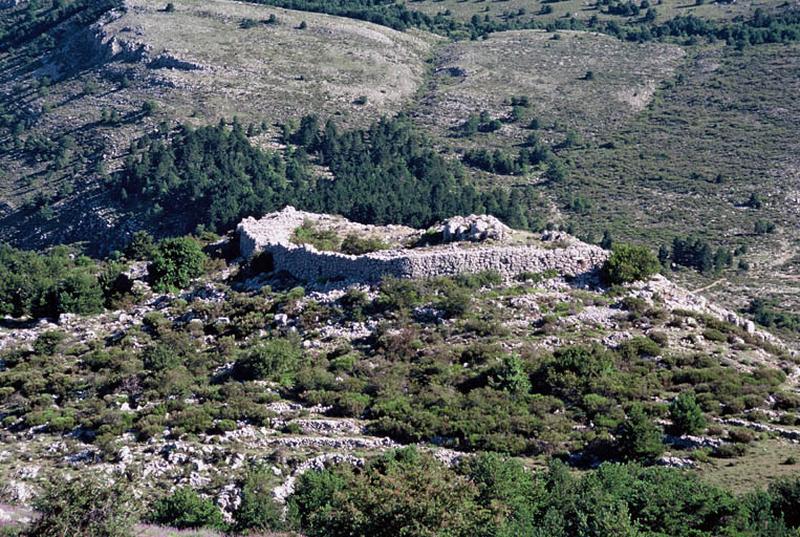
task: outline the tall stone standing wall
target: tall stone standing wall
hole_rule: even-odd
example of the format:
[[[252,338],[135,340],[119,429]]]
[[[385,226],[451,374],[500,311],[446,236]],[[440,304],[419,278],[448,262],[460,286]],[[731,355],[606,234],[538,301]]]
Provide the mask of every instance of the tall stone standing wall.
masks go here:
[[[293,244],[288,239],[293,229],[302,223],[307,214],[286,212],[260,220],[247,219],[239,225],[240,252],[243,257],[250,257],[262,251],[271,254],[274,270],[285,271],[299,279],[308,281],[335,280],[374,282],[386,276],[405,278],[423,278],[495,270],[508,279],[525,272],[539,273],[553,270],[564,276],[576,277],[596,272],[607,258],[608,252],[598,247],[576,241],[563,247],[547,248],[528,246],[483,246],[461,243],[422,249],[387,250],[356,256],[318,250],[311,246]]]

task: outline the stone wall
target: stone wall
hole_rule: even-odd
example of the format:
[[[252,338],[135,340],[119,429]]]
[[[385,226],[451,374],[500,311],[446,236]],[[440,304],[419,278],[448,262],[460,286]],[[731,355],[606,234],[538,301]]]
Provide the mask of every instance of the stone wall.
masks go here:
[[[318,250],[311,246],[293,244],[290,240],[292,231],[310,217],[323,216],[304,213],[288,208],[278,213],[273,213],[260,220],[249,218],[239,224],[240,254],[247,259],[260,252],[270,253],[275,271],[285,271],[299,279],[309,281],[339,280],[373,282],[387,276],[407,278],[422,278],[493,270],[508,278],[527,272],[538,273],[553,270],[564,276],[577,277],[594,273],[606,260],[608,251],[574,240],[565,243],[557,242],[543,247],[493,244],[456,243],[434,247],[388,250],[357,256]]]

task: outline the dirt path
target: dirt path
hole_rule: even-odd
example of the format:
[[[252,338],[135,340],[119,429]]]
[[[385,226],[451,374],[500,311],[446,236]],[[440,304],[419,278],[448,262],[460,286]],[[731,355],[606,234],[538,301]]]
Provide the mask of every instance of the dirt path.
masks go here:
[[[696,289],[692,292],[696,294],[704,292],[727,280],[725,278],[721,278],[701,288]]]

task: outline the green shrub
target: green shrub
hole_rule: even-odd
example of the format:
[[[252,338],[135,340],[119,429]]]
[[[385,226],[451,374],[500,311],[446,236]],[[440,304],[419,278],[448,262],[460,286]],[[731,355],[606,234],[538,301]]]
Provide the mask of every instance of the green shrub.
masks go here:
[[[244,356],[238,359],[234,364],[232,374],[237,380],[255,380],[274,379],[296,368],[302,357],[302,351],[294,342],[287,339],[271,339],[263,342],[246,351]]]
[[[182,529],[191,528],[207,528],[222,529],[226,526],[221,511],[211,500],[203,499],[193,490],[186,488],[179,488],[170,495],[159,500],[153,505],[150,517],[152,522]]]
[[[351,255],[361,255],[372,252],[390,248],[389,244],[378,238],[374,237],[361,237],[355,234],[348,234],[341,243],[341,252]]]
[[[101,268],[90,259],[84,256],[72,257],[68,248],[59,246],[44,254],[19,250],[0,244],[0,315],[9,314],[15,316],[32,315],[37,317],[58,315],[60,313],[74,313],[87,314],[102,311],[104,302],[103,289],[95,275]]]
[[[731,441],[738,444],[748,444],[753,442],[755,438],[755,434],[751,431],[745,428],[734,428],[728,431],[728,436]]]
[[[443,295],[438,301],[436,305],[443,311],[445,316],[449,318],[462,317],[470,310],[472,302],[472,294],[463,288],[452,286],[445,289]]]
[[[124,253],[127,258],[135,260],[145,260],[150,259],[156,250],[156,246],[152,235],[145,231],[139,231],[134,233],[131,240],[125,248]]]
[[[296,244],[307,244],[312,246],[318,250],[327,251],[340,251],[342,244],[342,240],[334,230],[324,229],[320,228],[317,224],[309,220],[305,220],[302,225],[296,228],[291,237],[291,241]]]
[[[490,385],[498,389],[507,391],[512,394],[524,396],[531,390],[531,384],[528,375],[520,358],[516,355],[507,355],[502,358],[502,362],[489,373],[489,379]]]
[[[407,448],[386,455],[371,462],[360,472],[347,466],[319,472],[306,472],[298,482],[295,493],[291,498],[291,509],[299,520],[302,532],[310,537],[362,537],[383,535],[402,536],[462,536],[475,535],[475,526],[481,514],[475,501],[478,493],[477,487],[465,478],[448,469],[429,455]]]
[[[669,342],[669,338],[667,334],[663,332],[657,331],[653,331],[646,336],[651,339],[657,345],[662,348],[667,346]]]
[[[272,495],[272,473],[262,470],[254,470],[249,473],[242,488],[240,505],[233,514],[235,531],[243,533],[248,532],[263,532],[284,529],[285,525],[281,507],[276,504]]]
[[[651,357],[655,357],[661,355],[661,349],[656,342],[649,338],[640,336],[636,336],[623,342],[619,345],[618,351],[624,360],[628,361],[632,361],[638,358]]]
[[[153,254],[153,259],[148,268],[150,277],[156,290],[160,292],[176,290],[188,287],[192,279],[199,277],[203,274],[206,258],[199,244],[195,239],[188,237],[166,239],[160,243]]]
[[[670,418],[672,422],[672,431],[676,434],[681,435],[683,434],[696,435],[702,432],[705,428],[707,423],[702,411],[695,398],[694,394],[690,392],[684,392],[674,399],[670,405]]]
[[[420,294],[420,287],[417,281],[390,277],[383,280],[380,287],[377,303],[381,308],[389,310],[403,310],[412,308],[420,304],[421,300]]]
[[[360,418],[363,415],[370,402],[370,397],[364,394],[349,392],[345,392],[337,395],[333,402],[332,412],[334,415]]]
[[[43,356],[49,356],[55,353],[56,350],[62,342],[66,339],[67,335],[63,332],[59,331],[46,331],[39,335],[33,345],[33,349],[36,354]]]
[[[648,279],[659,271],[661,266],[655,254],[646,247],[627,244],[616,244],[609,258],[603,266],[603,273],[607,281],[612,284],[621,284]]]
[[[124,482],[109,486],[87,475],[83,475],[78,479],[68,481],[61,479],[54,480],[37,499],[33,505],[40,516],[22,534],[28,537],[62,537],[66,536],[97,537],[127,537],[133,535],[134,515],[134,500],[126,489]]]
[[[653,422],[640,405],[634,405],[628,410],[626,419],[620,426],[617,432],[617,449],[624,460],[652,461],[662,454],[664,450],[661,431]]]
[[[774,405],[777,409],[789,411],[800,411],[800,394],[788,392],[779,392],[774,395],[775,401]]]
[[[703,331],[703,337],[710,341],[723,342],[727,340],[727,336],[719,330],[712,328],[708,328]]]
[[[793,478],[784,478],[769,485],[768,492],[771,498],[772,510],[774,516],[783,518],[784,522],[791,528],[800,528],[800,478],[795,477]]]
[[[712,456],[719,458],[727,459],[740,457],[746,453],[747,449],[745,444],[735,443],[727,443],[716,447],[712,453]]]
[[[102,311],[104,304],[104,295],[96,277],[83,271],[74,271],[57,283],[53,291],[54,311],[60,313],[94,314]]]

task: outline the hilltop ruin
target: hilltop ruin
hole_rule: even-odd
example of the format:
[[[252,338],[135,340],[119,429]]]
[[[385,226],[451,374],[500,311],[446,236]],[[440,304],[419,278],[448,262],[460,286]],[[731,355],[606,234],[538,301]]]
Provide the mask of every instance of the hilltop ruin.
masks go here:
[[[608,252],[596,246],[586,244],[564,233],[545,232],[541,236],[509,229],[495,218],[483,215],[453,218],[425,231],[401,226],[370,226],[354,223],[340,217],[298,211],[291,206],[281,211],[269,214],[260,219],[248,218],[239,223],[240,254],[247,259],[262,253],[268,255],[267,264],[273,271],[284,271],[299,279],[309,281],[350,281],[373,282],[388,276],[403,278],[423,278],[495,270],[507,279],[521,274],[554,271],[566,277],[593,276],[607,258]],[[381,239],[385,249],[352,256],[338,251],[321,250],[310,244],[299,244],[295,235],[300,226],[313,226],[342,236],[353,235]]]

